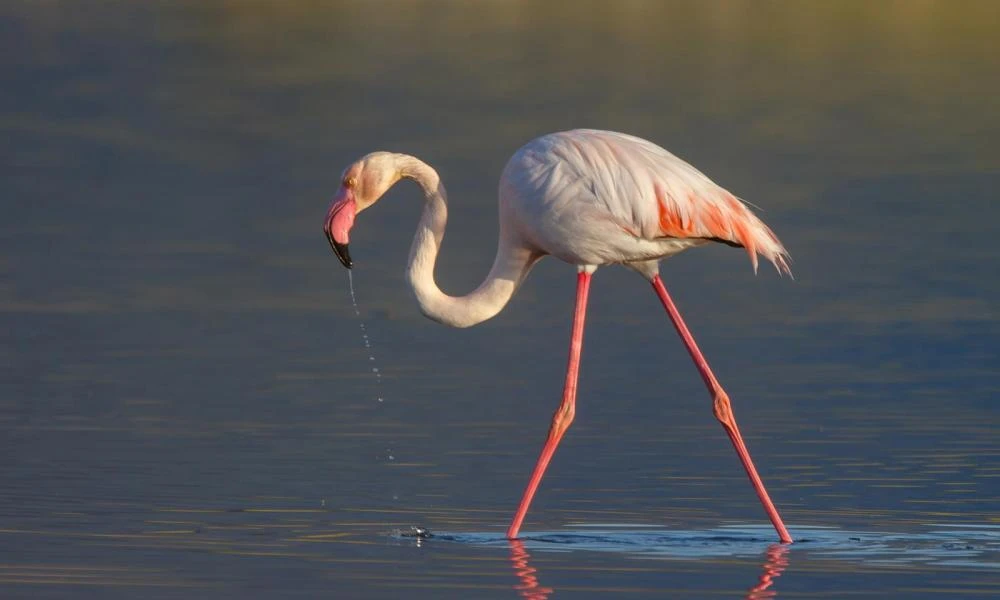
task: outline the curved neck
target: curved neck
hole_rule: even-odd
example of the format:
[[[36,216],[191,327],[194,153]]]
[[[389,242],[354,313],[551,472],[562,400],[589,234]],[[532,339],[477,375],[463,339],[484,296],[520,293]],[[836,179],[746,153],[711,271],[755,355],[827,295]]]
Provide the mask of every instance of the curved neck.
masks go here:
[[[425,206],[411,248],[407,270],[407,277],[423,314],[435,321],[455,327],[469,327],[493,317],[507,304],[539,256],[527,249],[512,243],[505,235],[505,224],[501,220],[498,248],[494,263],[485,280],[470,294],[458,297],[450,296],[441,291],[434,280],[434,268],[446,227],[447,217],[447,195],[438,175],[433,168],[412,156],[399,155],[401,177],[415,180],[421,187],[425,196]]]

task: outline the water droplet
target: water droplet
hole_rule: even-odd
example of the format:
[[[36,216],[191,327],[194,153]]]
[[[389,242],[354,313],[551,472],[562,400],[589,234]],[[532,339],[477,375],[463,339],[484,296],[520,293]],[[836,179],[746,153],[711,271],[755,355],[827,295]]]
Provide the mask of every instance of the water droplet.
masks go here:
[[[365,348],[368,350],[369,362],[374,363],[376,360],[367,331],[366,325],[361,318],[361,314],[353,284],[353,272],[348,269],[349,286],[352,302],[355,314],[359,321],[359,327],[362,333],[362,337]],[[378,367],[372,367],[371,371],[375,376],[379,392],[377,396],[377,401],[382,404],[385,400],[381,394],[381,375]]]
[[[381,373],[379,368],[375,366],[376,360],[370,338],[367,332],[367,327],[362,319],[353,284],[353,276],[352,271],[348,270],[349,285],[354,311],[359,322],[359,326],[362,336],[363,343],[368,353],[369,363],[372,364],[371,371],[374,374],[376,383],[376,398],[378,403],[384,403],[384,398],[382,394],[381,381]],[[387,448],[385,452],[385,460],[390,461],[395,461],[395,457],[390,448]],[[393,499],[398,501],[398,496],[393,493]],[[380,461],[383,457],[377,457]]]

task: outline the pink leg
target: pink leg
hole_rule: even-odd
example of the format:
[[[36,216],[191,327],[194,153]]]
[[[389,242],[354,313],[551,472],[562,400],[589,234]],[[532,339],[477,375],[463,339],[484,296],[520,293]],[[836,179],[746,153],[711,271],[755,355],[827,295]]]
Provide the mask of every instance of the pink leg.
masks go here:
[[[700,373],[713,397],[715,415],[722,425],[734,446],[750,480],[782,543],[791,543],[792,539],[771,500],[754,466],[749,453],[738,429],[729,398],[714,375],[664,286],[660,278],[657,274],[652,281],[652,285],[669,315],[677,331],[683,340]]]
[[[548,465],[561,439],[573,420],[575,413],[575,402],[586,307],[591,274],[581,271],[578,275],[576,302],[572,331],[567,371],[562,401],[554,415],[547,438],[518,508],[507,532],[507,539],[515,539],[528,510],[529,506]]]

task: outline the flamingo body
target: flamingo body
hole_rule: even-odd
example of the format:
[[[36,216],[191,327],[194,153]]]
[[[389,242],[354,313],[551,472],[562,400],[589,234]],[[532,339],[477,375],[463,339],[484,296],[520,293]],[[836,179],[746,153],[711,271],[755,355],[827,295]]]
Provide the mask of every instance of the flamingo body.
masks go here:
[[[422,312],[430,318],[454,327],[468,327],[493,317],[506,305],[538,259],[550,254],[577,267],[578,280],[568,363],[562,400],[553,417],[547,438],[506,536],[516,538],[531,502],[559,442],[574,419],[586,307],[592,273],[602,265],[623,264],[642,274],[651,284],[711,394],[714,416],[721,423],[782,543],[792,540],[761,481],[737,426],[729,398],[703,356],[658,274],[658,260],[713,241],[746,249],[756,271],[759,254],[772,262],[780,273],[790,274],[787,252],[773,232],[736,197],[713,182],[695,168],[651,142],[622,133],[582,129],[543,135],[520,148],[505,166],[499,186],[499,238],[495,261],[483,283],[465,296],[449,296],[435,283],[434,268],[447,223],[447,193],[435,170],[414,156],[384,152],[371,153],[347,167],[327,214],[323,230],[333,250],[346,268],[354,266],[347,248],[355,217],[380,199],[400,179],[412,179],[423,189],[425,205],[410,251],[406,275]]]
[[[501,219],[510,222],[510,233],[520,235],[519,243],[576,265],[597,265],[642,263],[667,257],[689,248],[714,241],[745,247],[756,269],[758,253],[775,263],[780,272],[788,272],[787,253],[772,231],[732,194],[716,184],[692,166],[657,145],[637,137],[615,132],[582,129],[550,134],[535,139],[517,151],[505,167],[500,184]]]

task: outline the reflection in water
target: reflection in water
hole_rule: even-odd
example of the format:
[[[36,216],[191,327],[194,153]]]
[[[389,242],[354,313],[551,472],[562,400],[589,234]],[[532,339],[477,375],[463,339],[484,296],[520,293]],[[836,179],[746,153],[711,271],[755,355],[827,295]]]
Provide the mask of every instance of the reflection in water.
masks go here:
[[[520,579],[520,583],[514,586],[520,596],[529,600],[545,600],[555,591],[551,588],[541,586],[536,576],[537,570],[529,565],[530,556],[519,539],[510,540],[511,560],[515,575]]]
[[[614,525],[604,524],[599,531],[540,532],[518,540],[508,540],[495,534],[465,533],[436,533],[433,540],[490,547],[509,546],[511,563],[519,583],[515,588],[523,598],[546,599],[556,588],[541,586],[538,570],[531,566],[527,545],[533,550],[559,556],[582,550],[594,557],[603,552],[609,558],[598,558],[598,564],[612,566],[616,560],[609,555],[628,555],[636,557],[729,564],[732,559],[751,560],[764,555],[758,582],[746,591],[745,598],[753,600],[776,597],[775,580],[789,568],[791,546],[765,542],[772,532],[767,525],[731,525],[709,530],[616,529]],[[988,525],[953,526],[937,524],[922,532],[898,533],[850,530],[817,526],[798,526],[793,529],[799,541],[794,544],[798,562],[808,565],[820,561],[826,564],[831,560],[848,563],[851,571],[871,570],[883,565],[905,570],[912,574],[946,566],[991,571],[1000,567],[1000,526]]]
[[[772,598],[777,596],[776,590],[770,589],[776,580],[789,565],[788,554],[790,545],[782,544],[773,544],[766,550],[766,559],[758,583],[748,591],[747,600],[758,600],[766,598]]]
[[[520,539],[509,540],[511,562],[515,575],[521,581],[513,587],[522,598],[530,600],[546,600],[555,592],[554,588],[542,586],[537,576],[538,570],[530,565],[530,555]],[[786,544],[772,544],[767,548],[761,574],[756,585],[750,588],[746,596],[746,600],[759,600],[777,597],[777,591],[772,588],[774,581],[789,567],[789,560],[788,556],[790,545]]]

